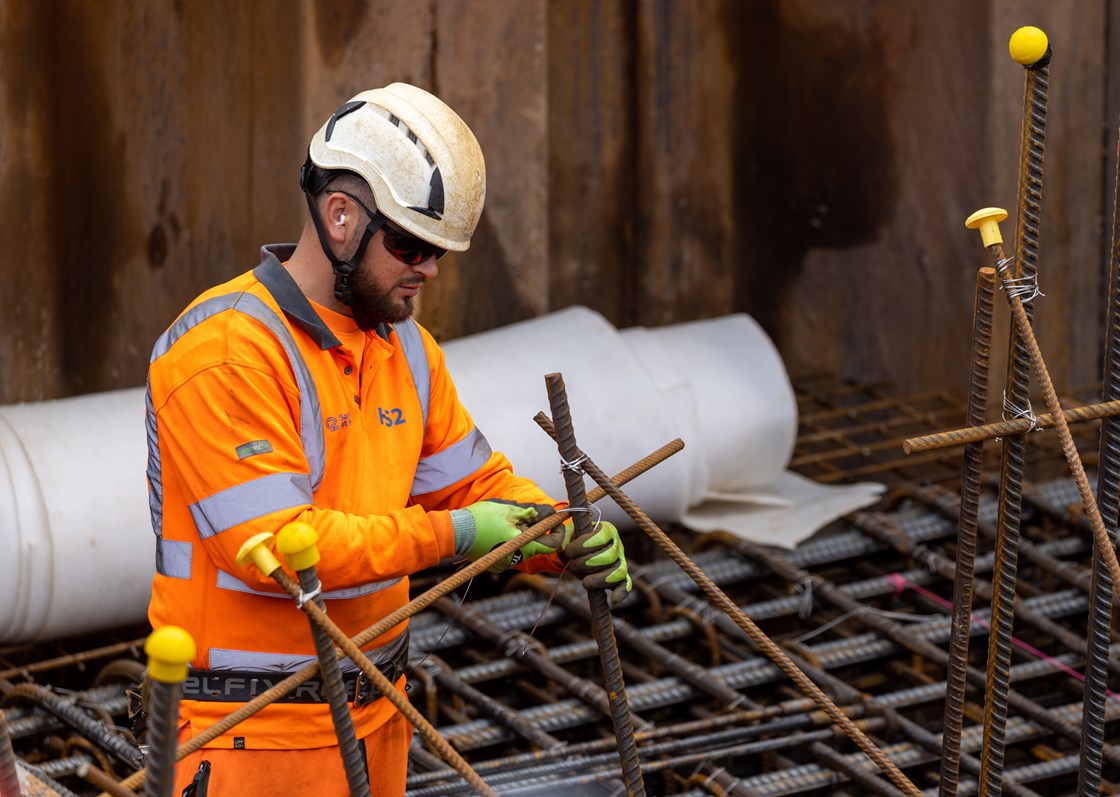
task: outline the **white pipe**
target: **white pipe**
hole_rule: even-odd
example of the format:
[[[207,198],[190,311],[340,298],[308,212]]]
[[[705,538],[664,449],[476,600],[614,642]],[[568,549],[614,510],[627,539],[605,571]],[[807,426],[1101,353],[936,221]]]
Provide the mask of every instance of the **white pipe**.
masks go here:
[[[144,619],[154,567],[154,543],[150,525],[145,482],[144,391],[132,389],[58,400],[0,407],[0,527],[5,541],[0,563],[0,641],[9,642],[77,635]]]
[[[519,471],[558,498],[565,494],[555,445],[532,420],[537,411],[549,411],[544,374],[559,371],[564,377],[578,443],[607,473],[617,472],[678,436],[687,442],[684,450],[627,486],[627,493],[655,519],[676,520],[711,491],[763,484],[785,467],[796,430],[796,411],[788,378],[773,346],[752,319],[741,315],[656,329],[615,330],[601,315],[577,307],[445,344],[446,359],[463,401],[495,449],[504,451]],[[0,518],[5,554],[0,560],[0,642],[58,638],[143,621],[154,568],[154,541],[150,526],[145,479],[144,390],[134,389],[0,408]],[[605,500],[604,516],[618,523],[628,522],[622,512]]]

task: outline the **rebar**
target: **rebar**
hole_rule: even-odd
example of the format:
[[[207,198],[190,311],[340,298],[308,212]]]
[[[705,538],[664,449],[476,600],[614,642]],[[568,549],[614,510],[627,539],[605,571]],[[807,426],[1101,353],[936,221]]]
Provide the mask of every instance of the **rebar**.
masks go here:
[[[22,793],[17,770],[17,761],[14,751],[6,717],[2,709],[0,712],[0,797],[21,797]]]
[[[628,797],[644,797],[645,790],[634,737],[633,721],[627,699],[622,669],[610,609],[610,597],[605,589],[588,589],[588,597],[593,631],[598,645],[604,682],[610,705],[610,712],[618,745],[618,754]],[[550,373],[545,378],[559,454],[564,465],[562,469],[570,507],[585,510],[574,514],[573,521],[576,537],[582,537],[594,531],[587,511],[589,506],[582,476],[575,464],[580,457],[563,379],[561,373]]]
[[[91,763],[85,763],[78,767],[76,774],[97,789],[114,797],[135,797],[135,793],[122,787],[119,782]]]
[[[369,797],[370,788],[364,752],[357,739],[335,647],[326,631],[314,621],[309,621],[320,669],[322,682],[339,745],[340,753],[351,797]],[[326,606],[321,594],[321,584],[315,567],[311,566],[297,571],[301,593],[300,600],[308,600],[304,596],[315,596],[310,598],[326,616]]]
[[[903,792],[909,795],[916,795],[920,792],[866,735],[795,665],[787,654],[766,635],[754,623],[701,569],[662,531],[578,448],[570,452],[573,457],[580,459],[581,466],[644,531],[697,583],[712,602],[726,613],[751,638],[752,642],[784,671],[843,731]],[[535,419],[550,435],[554,432],[548,419],[539,412]]]
[[[997,562],[993,578],[992,629],[989,639],[988,668],[989,683],[985,691],[984,713],[985,743],[983,752],[980,797],[1000,797],[1005,749],[1003,728],[1007,719],[1007,699],[1016,576],[1020,532],[1021,490],[1025,461],[1025,441],[1022,436],[1004,437],[1002,442],[1000,508],[996,546]],[[1008,271],[1015,278],[1028,281],[1036,277],[1040,233],[1043,166],[1049,74],[1049,58],[1045,62],[1025,71],[1022,130],[1019,168],[1015,258]],[[1005,402],[1011,407],[1025,407],[1028,401],[1031,357],[1027,347],[1030,330],[1030,311],[1007,290],[1016,322],[1010,331]],[[1059,429],[1067,428],[1060,409],[1047,404]],[[997,266],[1004,260],[1001,252]]]
[[[1100,551],[1094,550],[1091,568],[1092,574],[1086,655],[1084,702],[1078,783],[1078,797],[1100,795],[1102,766],[1101,750],[1105,737],[1104,709],[1108,686],[1108,649],[1113,618],[1113,591],[1116,586]],[[1114,181],[1112,239],[1110,251],[1109,300],[1105,339],[1102,400],[1111,401],[1120,398],[1120,203],[1120,161],[1118,161]],[[1097,493],[1102,523],[1106,528],[1115,529],[1120,518],[1120,505],[1117,494],[1120,489],[1120,422],[1113,416],[1102,421],[1100,436]],[[1117,152],[1120,153],[1120,131],[1118,131]]]
[[[966,422],[966,426],[958,429],[903,440],[903,451],[908,454],[947,448],[1028,433],[1034,430],[1052,428],[1057,424],[1051,413],[1042,413],[1033,418],[1014,418],[987,424]],[[1064,410],[1062,414],[1068,424],[1098,420],[1120,415],[1120,400],[1112,400]]]
[[[170,797],[174,789],[175,771],[175,752],[177,740],[180,684],[163,682],[153,679],[149,687],[148,710],[148,737],[149,751],[147,759],[148,776],[144,785],[144,797]]]
[[[112,757],[132,770],[138,770],[143,765],[143,757],[139,749],[102,723],[92,718],[84,711],[70,701],[60,697],[44,687],[30,683],[14,685],[0,678],[0,691],[8,699],[16,697],[28,700],[45,709]]]
[[[961,510],[958,527],[953,602],[953,616],[947,676],[947,691],[943,724],[943,745],[941,771],[940,797],[955,797],[960,765],[960,748],[973,597],[973,586],[983,449],[982,443],[972,443],[966,446],[962,471]],[[970,425],[984,423],[987,400],[994,296],[996,284],[996,271],[989,267],[977,271],[970,376],[966,421]]]

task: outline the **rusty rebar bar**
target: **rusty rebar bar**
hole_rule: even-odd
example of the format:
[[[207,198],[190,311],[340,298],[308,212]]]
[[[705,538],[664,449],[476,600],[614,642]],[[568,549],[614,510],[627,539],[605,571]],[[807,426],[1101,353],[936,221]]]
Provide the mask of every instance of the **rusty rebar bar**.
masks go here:
[[[565,519],[565,515],[553,515],[535,524],[524,532],[459,570],[453,575],[368,628],[353,638],[354,644],[360,647],[366,645],[457,588],[561,523]],[[254,698],[219,721],[180,745],[176,754],[178,761],[196,751],[277,700],[292,693],[320,671],[317,660]],[[685,448],[682,440],[676,439],[635,463],[614,477],[615,483],[624,484]],[[126,788],[135,788],[144,782],[147,773],[141,769],[122,782]],[[607,493],[598,487],[587,496],[590,502],[601,500]]]
[[[960,767],[960,751],[973,598],[973,587],[983,452],[983,443],[971,443],[966,446],[962,470],[961,511],[958,525],[952,620],[943,731],[943,745],[939,791],[940,797],[956,797]],[[982,268],[977,273],[966,424],[975,425],[984,423],[987,401],[994,298],[997,276],[993,268]]]
[[[589,589],[587,593],[592,619],[592,627],[599,649],[604,682],[611,707],[611,714],[626,791],[629,797],[644,797],[645,791],[634,735],[633,722],[626,694],[622,668],[610,612],[610,596],[605,589]],[[588,511],[589,505],[582,475],[575,464],[580,457],[562,375],[558,372],[545,375],[547,392],[555,426],[555,438],[563,465],[562,469],[570,508],[586,510],[574,513],[573,520],[576,536],[581,537],[592,532],[593,528]]]
[[[135,792],[125,788],[115,779],[91,763],[85,763],[78,767],[76,774],[95,788],[114,797],[136,797]],[[6,793],[0,790],[0,794],[6,797]]]
[[[1020,418],[985,424],[968,424],[958,429],[903,440],[903,452],[910,454],[952,447],[1020,434],[1025,434],[1034,430],[1054,427],[1056,423],[1050,413],[1042,413],[1034,419]],[[1120,400],[1111,400],[1066,410],[1062,413],[1067,423],[1076,423],[1103,419],[1120,415]]]
[[[143,762],[143,756],[140,750],[112,729],[92,717],[72,702],[57,695],[45,687],[32,683],[13,685],[0,678],[0,692],[7,698],[17,697],[31,701],[43,708],[122,764],[133,770],[139,769]]]
[[[29,676],[34,673],[54,669],[116,655],[120,653],[140,650],[145,640],[141,638],[136,640],[104,646],[74,654],[70,654],[25,665],[0,670],[0,679],[18,676]]]
[[[1021,486],[1025,465],[1025,440],[1021,435],[1003,438],[1000,476],[1001,480],[997,542],[997,560],[993,578],[993,596],[988,658],[989,685],[985,692],[984,714],[985,742],[983,749],[980,797],[1001,797],[1004,762],[1004,732],[1007,716],[1007,701],[1021,509]],[[1019,168],[1015,258],[1008,271],[1016,278],[1028,281],[1036,277],[1040,234],[1043,167],[1049,75],[1049,57],[1035,67],[1026,69],[1025,75]],[[1005,404],[1019,409],[1028,404],[1031,356],[1028,347],[1030,316],[1022,303],[1012,300],[1012,306],[1016,321],[1010,332]],[[1068,428],[1055,399],[1055,406],[1047,405],[1059,429]],[[1001,251],[997,263],[997,269],[1004,259]]]
[[[1113,592],[1115,585],[1101,552],[1095,550],[1092,559],[1082,727],[1082,739],[1078,777],[1078,797],[1101,794],[1102,765],[1101,750],[1105,736],[1105,704],[1108,689],[1109,647],[1113,617]],[[1110,253],[1109,301],[1106,325],[1102,399],[1108,401],[1120,399],[1120,160],[1117,160],[1114,182],[1112,237]],[[1120,421],[1111,416],[1103,421],[1100,434],[1097,492],[1102,523],[1115,530],[1120,514]],[[1120,131],[1118,131],[1117,152],[1120,156]]]
[[[0,797],[21,797],[22,793],[18,775],[16,756],[13,748],[8,724],[4,711],[0,709]]]
[[[740,629],[744,631],[759,650],[766,654],[804,693],[808,695],[851,740],[908,796],[919,797],[921,793],[880,749],[794,663],[786,652],[772,640],[659,528],[581,451],[577,449],[571,453],[580,461],[581,468],[608,493],[612,498],[697,584],[713,603],[732,619]],[[533,419],[552,436],[555,430],[547,417],[540,413]]]
[[[309,617],[310,628],[319,664],[324,693],[327,698],[351,797],[367,797],[370,791],[365,752],[358,742],[340,667],[334,644],[325,630]],[[310,599],[325,616],[326,606],[321,594],[321,585],[315,566],[297,571],[301,594],[315,596]]]
[[[162,682],[153,678],[148,691],[147,723],[149,744],[147,763],[149,775],[144,784],[144,797],[170,797],[174,789],[175,771],[175,753],[178,727],[180,684]]]

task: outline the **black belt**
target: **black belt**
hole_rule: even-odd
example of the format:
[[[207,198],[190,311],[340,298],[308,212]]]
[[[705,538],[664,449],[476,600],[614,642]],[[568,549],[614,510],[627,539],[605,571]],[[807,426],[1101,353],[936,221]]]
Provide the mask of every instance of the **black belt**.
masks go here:
[[[191,668],[181,687],[181,697],[186,700],[246,703],[284,680],[293,673],[260,672],[222,670],[198,670]],[[343,673],[343,687],[349,702],[360,707],[383,696],[375,685],[360,672]],[[287,695],[278,699],[278,703],[327,703],[326,690],[320,677],[308,679]],[[374,663],[374,667],[384,674],[394,685],[404,673],[408,655],[407,641],[389,660]]]

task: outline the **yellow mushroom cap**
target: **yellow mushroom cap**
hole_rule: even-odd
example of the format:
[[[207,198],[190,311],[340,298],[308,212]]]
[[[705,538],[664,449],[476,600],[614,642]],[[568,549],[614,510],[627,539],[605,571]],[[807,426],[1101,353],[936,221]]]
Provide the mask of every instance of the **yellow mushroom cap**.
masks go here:
[[[318,563],[320,557],[317,547],[317,532],[312,526],[304,522],[295,521],[287,524],[278,532],[276,543],[277,551],[284,556],[288,564],[293,570],[300,571],[308,569]]]
[[[1036,63],[1044,57],[1048,48],[1048,37],[1041,29],[1031,26],[1024,26],[1015,31],[1012,35],[1009,42],[1009,51],[1012,58],[1018,63],[1025,66],[1029,66]]]
[[[148,656],[148,673],[153,680],[165,683],[180,683],[187,677],[189,662],[196,656],[197,647],[191,635],[181,627],[169,625],[155,630],[147,639],[144,646],[145,652]]]

